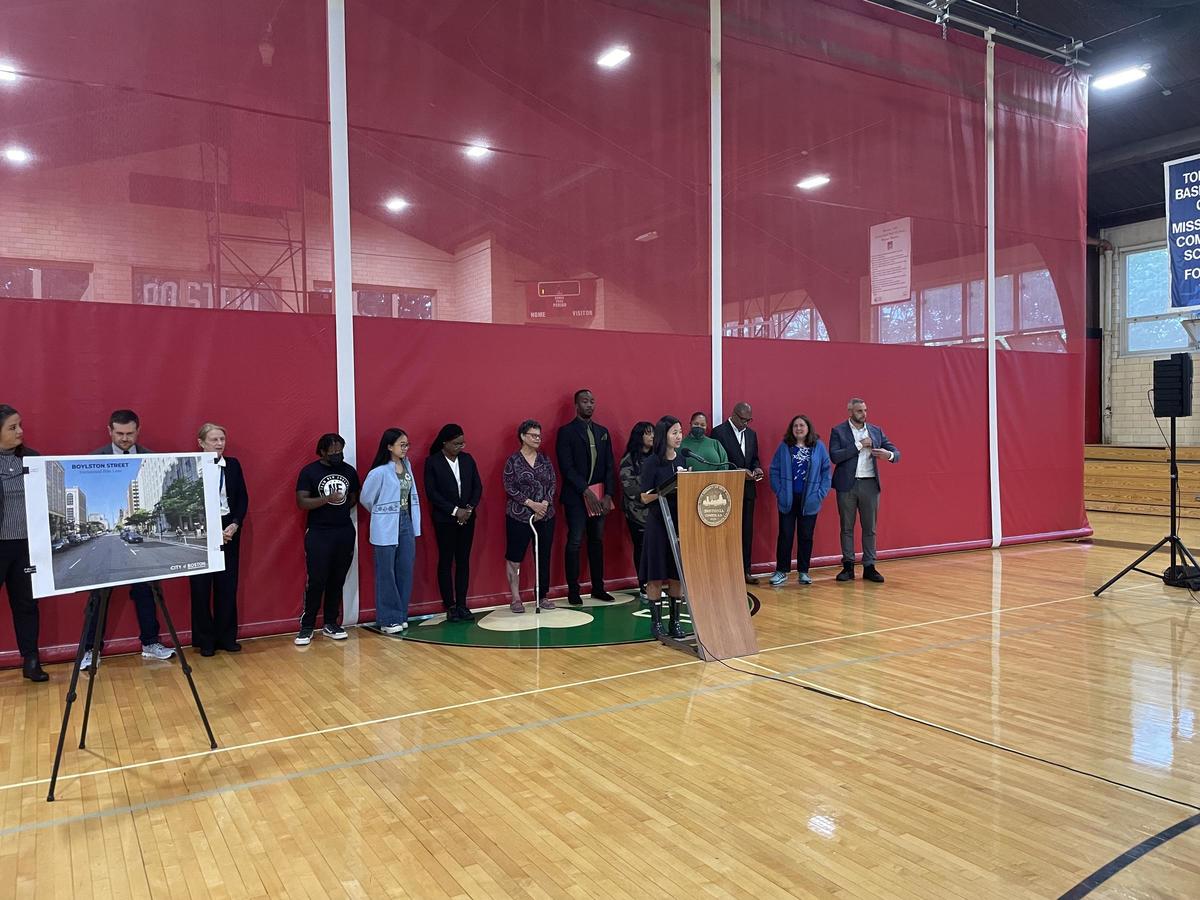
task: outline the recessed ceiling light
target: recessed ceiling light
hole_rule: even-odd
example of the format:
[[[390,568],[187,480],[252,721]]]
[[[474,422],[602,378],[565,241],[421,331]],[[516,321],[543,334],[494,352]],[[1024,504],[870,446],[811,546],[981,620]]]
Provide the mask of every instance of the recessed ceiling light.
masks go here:
[[[32,157],[29,151],[23,148],[15,146],[8,146],[3,152],[6,161],[18,165],[28,162]]]
[[[811,176],[804,179],[797,183],[796,187],[803,190],[813,190],[829,183],[831,179],[826,175],[821,174]]]
[[[622,64],[629,58],[631,54],[629,50],[622,46],[615,46],[608,49],[600,56],[596,60],[596,64],[605,68],[614,68]]]
[[[478,159],[485,157],[490,154],[491,150],[487,145],[481,142],[470,144],[464,151],[469,158]]]
[[[1108,90],[1140,80],[1146,77],[1149,64],[1124,68],[1098,77],[1091,82],[1091,86],[1099,90]]]
[[[659,232],[651,230],[636,237],[634,241],[641,242],[649,242],[659,238]]]
[[[389,211],[394,213],[401,212],[411,204],[405,199],[397,196],[389,198],[384,205]]]
[[[5,82],[10,83],[18,81],[20,77],[10,64],[4,63],[0,63],[0,82]]]

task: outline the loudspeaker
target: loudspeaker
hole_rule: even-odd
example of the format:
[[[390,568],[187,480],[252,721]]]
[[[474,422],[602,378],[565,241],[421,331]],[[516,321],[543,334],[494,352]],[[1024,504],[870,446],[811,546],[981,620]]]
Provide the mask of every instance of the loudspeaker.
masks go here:
[[[1190,353],[1174,353],[1167,359],[1155,359],[1153,366],[1153,413],[1156,418],[1169,418],[1190,417],[1192,413],[1192,397],[1193,363]]]

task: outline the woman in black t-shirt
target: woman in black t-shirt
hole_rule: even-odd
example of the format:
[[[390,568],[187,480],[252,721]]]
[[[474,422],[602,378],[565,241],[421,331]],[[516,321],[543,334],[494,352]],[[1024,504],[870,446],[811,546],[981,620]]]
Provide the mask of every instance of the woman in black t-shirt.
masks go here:
[[[681,595],[679,576],[657,492],[660,487],[676,475],[680,468],[677,452],[683,438],[682,425],[673,416],[663,416],[654,428],[653,452],[643,462],[640,475],[641,501],[649,506],[645,530],[639,579],[646,583],[646,592],[650,603],[652,635],[657,638],[663,635],[660,605],[662,588],[666,583],[669,600],[669,635],[678,639],[684,636],[679,623]],[[667,499],[672,520],[677,521],[677,496],[672,492]]]

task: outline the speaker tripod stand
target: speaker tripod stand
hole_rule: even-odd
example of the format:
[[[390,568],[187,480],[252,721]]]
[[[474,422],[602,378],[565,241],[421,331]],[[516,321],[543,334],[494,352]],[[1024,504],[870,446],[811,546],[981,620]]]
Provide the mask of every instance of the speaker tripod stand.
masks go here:
[[[85,749],[94,685],[99,669],[108,608],[113,588],[105,588],[90,592],[85,611],[83,628],[66,697],[66,702],[54,760],[47,801],[54,802],[56,785],[68,726],[73,705],[77,697],[76,691],[87,643],[91,638],[95,644],[88,669],[88,683],[79,743],[79,749]],[[157,582],[151,582],[150,586],[156,606],[165,620],[179,659],[181,669],[187,681],[210,744],[210,749],[217,749],[217,744],[198,693],[180,641],[164,599],[161,587]]]
[[[1178,472],[1176,430],[1176,417],[1172,416],[1170,420],[1170,520],[1170,530],[1168,534],[1130,564],[1092,593],[1097,597],[1127,574],[1135,571],[1162,580],[1166,585],[1176,587],[1187,587],[1191,575],[1200,575],[1200,566],[1195,557],[1178,535]],[[1140,568],[1141,564],[1166,545],[1170,546],[1171,566],[1162,574]],[[1188,568],[1195,570],[1189,574]]]

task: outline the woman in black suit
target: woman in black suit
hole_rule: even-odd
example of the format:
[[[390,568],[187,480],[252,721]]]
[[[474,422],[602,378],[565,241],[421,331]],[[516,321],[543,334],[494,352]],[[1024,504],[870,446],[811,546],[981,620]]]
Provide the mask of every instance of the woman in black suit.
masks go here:
[[[239,460],[225,456],[226,429],[222,426],[206,422],[197,433],[200,449],[216,456],[220,470],[220,493],[225,561],[225,571],[197,575],[189,577],[192,609],[192,646],[198,648],[202,656],[212,657],[217,649],[233,652],[241,651],[241,646],[237,641],[238,620],[237,611],[237,595],[240,537],[248,506],[248,494]]]
[[[482,494],[482,485],[476,464],[472,457],[463,451],[465,440],[463,429],[459,425],[451,423],[443,426],[433,444],[424,466],[425,495],[431,510],[438,551],[438,583],[447,621],[474,621],[467,605],[471,551],[475,527],[475,513]]]

